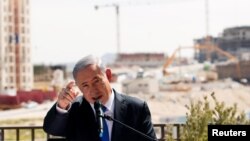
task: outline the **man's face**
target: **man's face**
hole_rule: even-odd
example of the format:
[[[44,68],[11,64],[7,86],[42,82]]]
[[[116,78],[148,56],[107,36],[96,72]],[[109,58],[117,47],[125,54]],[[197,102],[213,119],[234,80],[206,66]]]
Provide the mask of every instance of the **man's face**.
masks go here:
[[[90,65],[85,68],[78,71],[76,75],[76,83],[79,88],[83,94],[86,100],[90,103],[94,103],[94,102],[99,99],[104,105],[106,103],[111,93],[111,87],[109,82],[111,74],[108,74],[112,72],[110,70],[105,72],[105,73],[101,71],[101,70],[98,66],[94,65]]]

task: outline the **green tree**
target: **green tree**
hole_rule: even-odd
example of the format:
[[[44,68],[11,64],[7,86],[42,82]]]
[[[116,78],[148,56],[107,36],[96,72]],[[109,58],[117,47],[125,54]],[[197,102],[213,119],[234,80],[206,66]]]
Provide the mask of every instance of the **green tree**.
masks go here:
[[[208,139],[207,133],[208,131],[208,127],[207,129],[208,124],[233,124],[231,125],[238,124],[250,124],[250,120],[247,119],[245,113],[238,110],[237,103],[232,106],[226,106],[224,102],[219,102],[214,95],[212,92],[211,96],[213,100],[212,102],[214,102],[214,106],[211,106],[212,103],[209,102],[207,96],[203,97],[203,101],[199,100],[198,102],[191,101],[191,102],[190,106],[186,106],[190,113],[186,113],[186,118],[187,120],[181,131],[181,140],[186,141],[207,141]],[[167,135],[167,139],[168,141],[172,141],[173,139],[172,134],[174,133],[168,131]]]

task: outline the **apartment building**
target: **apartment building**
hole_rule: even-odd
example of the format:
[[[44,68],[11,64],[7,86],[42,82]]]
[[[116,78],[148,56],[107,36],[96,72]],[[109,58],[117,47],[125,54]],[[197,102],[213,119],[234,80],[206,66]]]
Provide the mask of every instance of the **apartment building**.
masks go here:
[[[219,37],[210,37],[209,39],[210,43],[215,45],[219,47],[222,51],[218,52],[220,51],[212,50],[208,48],[206,49],[201,49],[198,53],[197,52],[195,57],[200,61],[198,62],[203,62],[207,60],[209,57],[212,62],[217,61],[224,61],[230,59],[230,56],[233,56],[240,60],[250,60],[250,26],[240,26],[238,27],[233,27],[224,29],[222,33]],[[207,41],[207,38],[201,38],[195,40],[195,45],[196,43],[200,44],[205,45]],[[232,55],[224,55],[228,53]]]
[[[218,40],[218,45],[224,50],[228,52],[229,52],[235,56],[240,60],[250,60],[250,26],[242,26],[238,27],[228,28],[224,30],[222,36],[221,35],[219,42]]]
[[[31,58],[31,54],[30,31],[30,11],[29,4],[30,0],[0,0],[0,93],[9,89],[14,90],[29,90],[33,88],[33,68]]]

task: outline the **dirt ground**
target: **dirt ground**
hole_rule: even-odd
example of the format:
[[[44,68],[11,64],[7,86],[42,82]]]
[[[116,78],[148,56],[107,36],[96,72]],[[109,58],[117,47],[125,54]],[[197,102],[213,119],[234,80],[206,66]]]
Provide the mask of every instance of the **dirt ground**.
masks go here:
[[[202,100],[204,96],[208,96],[208,99],[212,101],[210,95],[213,91],[215,93],[215,97],[220,101],[225,102],[226,105],[231,106],[235,103],[237,104],[239,111],[250,112],[250,86],[245,86],[239,83],[235,82],[231,80],[220,80],[212,82],[200,84],[190,84],[192,89],[188,91],[162,91],[157,93],[151,94],[144,94],[140,93],[134,94],[127,94],[138,98],[147,101],[149,107],[151,112],[153,123],[166,123],[167,119],[172,118],[185,116],[188,111],[185,105],[189,105],[191,101],[195,101]],[[23,108],[12,110],[4,111],[0,111],[0,124],[3,125],[2,121],[11,120],[19,120],[21,121],[27,119],[37,119],[32,122],[29,121],[25,124],[34,125],[41,125],[43,118],[49,109],[54,103],[56,101],[49,101],[32,108]]]
[[[146,94],[129,94],[132,96],[139,97],[147,102],[151,111],[152,117],[154,123],[165,123],[167,118],[184,117],[188,111],[185,105],[190,105],[191,101],[197,102],[199,100],[203,100],[203,96],[207,96],[212,106],[214,104],[211,95],[213,92],[217,100],[221,102],[224,102],[226,106],[233,106],[233,104],[237,104],[238,110],[245,112],[250,112],[250,86],[246,86],[234,81],[228,80],[222,80],[201,84],[190,84],[192,89],[189,91],[168,91],[145,95]]]

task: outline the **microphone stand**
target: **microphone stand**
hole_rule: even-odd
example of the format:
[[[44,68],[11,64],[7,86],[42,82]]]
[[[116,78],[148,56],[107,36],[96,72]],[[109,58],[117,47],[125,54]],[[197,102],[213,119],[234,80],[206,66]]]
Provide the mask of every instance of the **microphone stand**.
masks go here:
[[[120,121],[113,118],[112,117],[105,114],[102,115],[100,114],[97,116],[99,116],[110,121],[113,121],[122,125],[123,126],[124,126],[129,129],[141,135],[149,140],[156,141],[158,140],[156,139],[155,139],[137,130],[121,122]]]

